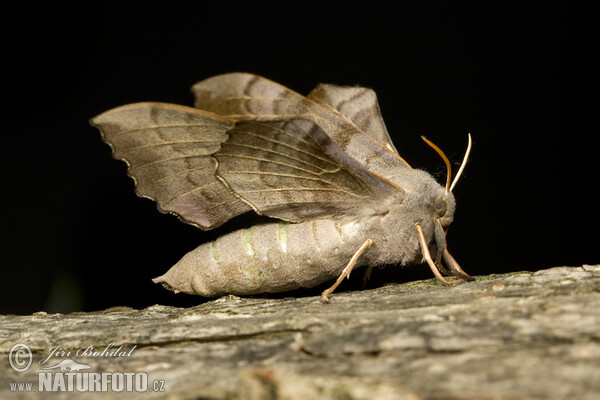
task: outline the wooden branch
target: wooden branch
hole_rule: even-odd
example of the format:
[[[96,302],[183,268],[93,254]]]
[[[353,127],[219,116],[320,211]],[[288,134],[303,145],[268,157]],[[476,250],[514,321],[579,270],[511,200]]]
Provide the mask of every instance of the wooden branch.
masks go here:
[[[61,373],[58,369],[43,372],[40,368],[54,365],[67,358],[93,367],[85,372],[146,372],[150,381],[163,380],[165,392],[135,393],[139,398],[280,399],[422,399],[497,399],[562,398],[593,399],[600,391],[600,266],[582,266],[476,277],[476,281],[452,287],[443,286],[434,280],[388,285],[377,289],[337,293],[330,304],[323,304],[318,296],[281,299],[225,297],[188,309],[160,306],[140,310],[118,307],[99,312],[64,314],[37,313],[29,316],[0,315],[0,398],[11,398],[10,382],[33,382],[38,389],[38,372]],[[24,373],[16,373],[7,362],[11,348],[18,343],[27,344],[33,353],[33,365]],[[111,344],[130,356],[113,357],[75,356],[75,351],[93,346],[95,351],[105,350]],[[41,366],[38,362],[48,357],[54,346],[73,352],[72,357],[54,356]],[[77,398],[108,397],[102,393],[77,393]],[[28,398],[42,398],[42,393],[31,393]]]

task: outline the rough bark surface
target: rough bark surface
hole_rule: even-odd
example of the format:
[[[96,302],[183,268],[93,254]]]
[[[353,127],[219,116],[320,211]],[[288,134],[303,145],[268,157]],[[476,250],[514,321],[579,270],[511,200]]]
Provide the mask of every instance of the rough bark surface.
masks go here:
[[[585,265],[580,267],[561,267],[544,270],[477,277],[477,281],[447,288],[432,280],[390,285],[371,290],[335,293],[330,304],[323,304],[319,297],[285,298],[281,299],[224,297],[192,308],[183,309],[156,305],[142,310],[118,308],[93,313],[53,314],[38,313],[28,316],[0,316],[0,398],[46,398],[46,392],[11,393],[9,382],[33,382],[33,388],[38,389],[38,372],[60,373],[59,369],[39,371],[41,367],[54,365],[67,358],[92,366],[90,370],[78,372],[146,372],[150,380],[164,380],[164,392],[133,393],[134,398],[260,399],[600,399],[600,266]],[[33,363],[27,372],[16,373],[7,361],[11,348],[17,343],[26,343],[33,353]],[[96,352],[104,349],[111,343],[127,352],[136,346],[128,357],[76,357],[75,352],[93,345]],[[42,365],[38,362],[47,356],[54,345],[74,352],[70,357],[55,356]],[[76,398],[114,398],[116,393],[77,393]],[[55,395],[60,398],[73,396],[64,392]]]

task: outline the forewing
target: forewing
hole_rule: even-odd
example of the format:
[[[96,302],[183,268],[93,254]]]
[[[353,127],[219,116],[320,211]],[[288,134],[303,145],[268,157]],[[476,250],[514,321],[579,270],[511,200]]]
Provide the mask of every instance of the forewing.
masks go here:
[[[135,182],[138,195],[155,200],[158,204],[161,211],[176,214],[184,221],[204,229],[209,229],[220,225],[229,219],[252,208],[235,196],[215,175],[216,162],[212,155],[220,149],[222,143],[228,139],[227,131],[234,125],[231,121],[223,117],[193,108],[161,103],[138,103],[112,109],[94,118],[91,123],[100,129],[104,140],[112,147],[115,158],[123,160],[128,164],[128,172]]]
[[[219,164],[217,174],[234,192],[261,214],[296,222],[314,218],[347,215],[357,215],[381,207],[383,198],[402,195],[396,188],[368,173],[359,165],[351,160],[336,159],[324,149],[317,133],[321,129],[312,122],[300,119],[291,119],[283,121],[254,121],[238,122],[235,128],[228,132],[229,138],[214,155]],[[321,132],[322,138],[327,137]]]
[[[392,197],[400,201],[405,193],[392,177],[408,166],[391,147],[381,143],[386,129],[381,121],[368,122],[368,111],[362,115],[352,107],[345,107],[337,102],[343,94],[327,88],[316,91],[314,99],[309,99],[274,82],[252,74],[236,73],[212,77],[193,86],[197,109],[160,103],[141,103],[117,108],[95,118],[92,123],[101,129],[104,138],[114,149],[115,157],[125,160],[129,166],[129,173],[136,182],[138,194],[156,200],[162,211],[174,213],[187,222],[206,229],[220,225],[232,217],[252,209],[262,214],[293,221],[360,213],[380,206],[383,200]],[[370,125],[374,128],[374,135],[364,131]]]
[[[370,89],[362,87],[339,86],[328,84],[320,84],[306,97],[331,108],[352,122],[362,131],[367,132],[383,145],[393,152],[398,153],[391,140],[382,117],[375,92]]]

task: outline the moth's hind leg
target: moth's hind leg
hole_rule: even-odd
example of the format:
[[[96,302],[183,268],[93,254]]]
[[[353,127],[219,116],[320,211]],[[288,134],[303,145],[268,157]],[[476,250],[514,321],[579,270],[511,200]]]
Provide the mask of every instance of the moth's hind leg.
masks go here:
[[[351,272],[361,254],[370,246],[374,244],[374,240],[368,239],[363,244],[355,253],[334,284],[329,288],[322,292],[321,297],[323,302],[329,303],[329,299],[328,296],[337,288],[344,278],[349,278]]]

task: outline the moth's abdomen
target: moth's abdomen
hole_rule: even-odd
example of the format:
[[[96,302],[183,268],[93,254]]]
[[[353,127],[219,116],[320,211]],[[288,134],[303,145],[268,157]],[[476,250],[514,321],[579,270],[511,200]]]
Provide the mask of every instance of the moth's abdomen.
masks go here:
[[[307,287],[313,287],[337,277],[356,249],[362,244],[357,224],[350,222],[343,223],[332,220],[317,220],[294,224],[284,222],[259,225],[229,233],[212,242],[203,244],[187,254],[163,276],[153,279],[173,290],[208,297],[214,297],[227,294],[247,295],[268,292],[278,292]]]

